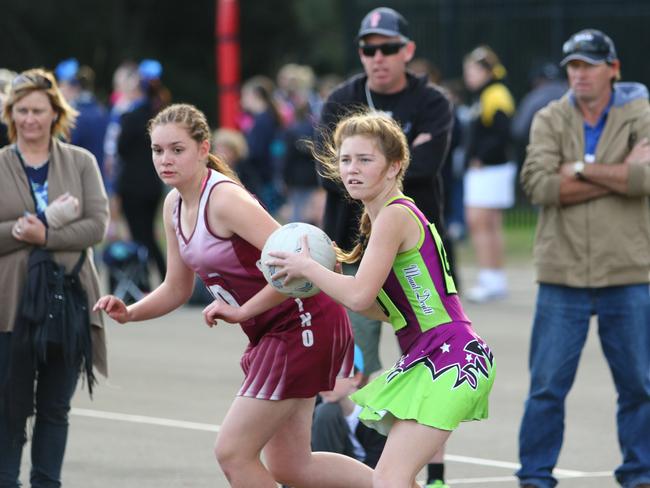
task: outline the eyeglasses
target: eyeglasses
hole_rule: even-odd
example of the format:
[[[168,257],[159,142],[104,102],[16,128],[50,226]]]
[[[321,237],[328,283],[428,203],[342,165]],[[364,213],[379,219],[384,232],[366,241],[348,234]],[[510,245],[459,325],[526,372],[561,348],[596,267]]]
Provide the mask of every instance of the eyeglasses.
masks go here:
[[[20,74],[13,79],[11,85],[12,89],[17,89],[22,87],[22,85],[33,85],[38,88],[45,89],[50,89],[53,85],[51,80],[46,77],[42,75],[36,74]]]
[[[391,55],[395,55],[402,48],[407,44],[403,42],[388,42],[390,43],[374,44],[365,44],[359,46],[363,56],[368,57],[372,57],[376,55],[377,50],[381,51],[382,55],[387,56]]]

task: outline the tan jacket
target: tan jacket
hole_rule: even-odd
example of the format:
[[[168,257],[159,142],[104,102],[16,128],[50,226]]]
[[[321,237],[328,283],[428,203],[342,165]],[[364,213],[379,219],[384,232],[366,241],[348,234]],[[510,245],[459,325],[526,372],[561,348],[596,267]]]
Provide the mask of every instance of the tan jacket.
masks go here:
[[[107,198],[95,158],[88,151],[53,139],[48,172],[48,197],[50,202],[67,191],[79,200],[81,208],[81,217],[59,229],[49,229],[46,248],[52,251],[56,261],[64,265],[69,272],[78,259],[82,250],[87,248],[87,257],[80,273],[81,282],[87,293],[90,307],[96,302],[100,295],[98,275],[93,260],[92,246],[102,241],[107,229],[109,215]],[[27,259],[32,246],[14,239],[11,234],[13,225],[26,211],[34,213],[35,209],[27,178],[19,159],[11,145],[0,149],[0,332],[12,331],[17,308],[27,273]],[[107,375],[106,346],[101,313],[91,312],[91,316],[94,365],[101,374]]]
[[[521,184],[532,203],[541,206],[534,247],[534,258],[539,282],[577,287],[599,287],[649,282],[650,271],[650,216],[648,196],[650,192],[650,165],[630,165],[627,194],[611,194],[578,204],[561,206],[559,202],[560,177],[558,171],[562,163],[584,159],[584,133],[582,117],[568,94],[538,112],[533,122],[526,160],[521,171]],[[650,111],[647,88],[636,83],[617,83],[613,105],[597,147],[596,163],[621,164],[637,141],[645,137],[650,138]]]

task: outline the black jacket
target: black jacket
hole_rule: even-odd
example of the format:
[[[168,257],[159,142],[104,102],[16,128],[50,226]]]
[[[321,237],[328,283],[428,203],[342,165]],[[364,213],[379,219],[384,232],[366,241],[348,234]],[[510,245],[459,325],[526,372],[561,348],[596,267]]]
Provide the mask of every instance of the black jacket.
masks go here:
[[[420,133],[431,133],[431,140],[415,147],[411,146],[411,161],[404,180],[404,193],[413,199],[428,219],[434,223],[440,232],[444,233],[444,224],[442,216],[442,187],[440,173],[446,157],[453,120],[451,104],[444,94],[425,79],[407,73],[407,88],[395,94],[383,95],[371,92],[372,102],[377,110],[390,112],[395,120],[399,122],[410,145]],[[342,249],[349,250],[354,246],[358,232],[358,223],[361,213],[361,205],[348,199],[344,188],[331,181],[324,180],[323,185],[327,192],[324,220],[324,230]],[[349,79],[334,90],[323,107],[318,137],[322,139],[324,131],[331,131],[342,117],[368,107],[365,89],[367,77],[364,73]]]
[[[151,143],[147,128],[148,122],[156,114],[149,101],[144,101],[132,110],[123,114],[120,120],[120,134],[118,140],[119,172],[117,192],[121,196],[132,196],[136,195],[145,198],[155,197],[162,194],[162,183],[156,172],[152,160]]]

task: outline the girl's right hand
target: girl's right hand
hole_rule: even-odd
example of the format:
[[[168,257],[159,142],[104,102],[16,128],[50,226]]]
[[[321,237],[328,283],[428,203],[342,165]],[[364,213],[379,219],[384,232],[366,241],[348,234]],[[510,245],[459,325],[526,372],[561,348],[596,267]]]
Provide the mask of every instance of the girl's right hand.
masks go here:
[[[94,306],[93,311],[103,310],[106,313],[114,320],[121,324],[127,323],[130,319],[129,312],[125,303],[120,299],[112,295],[107,295],[100,298]]]
[[[217,320],[220,319],[232,324],[241,322],[243,318],[241,312],[241,307],[234,307],[221,300],[215,300],[204,308],[203,313],[205,322],[210,328],[217,324]]]

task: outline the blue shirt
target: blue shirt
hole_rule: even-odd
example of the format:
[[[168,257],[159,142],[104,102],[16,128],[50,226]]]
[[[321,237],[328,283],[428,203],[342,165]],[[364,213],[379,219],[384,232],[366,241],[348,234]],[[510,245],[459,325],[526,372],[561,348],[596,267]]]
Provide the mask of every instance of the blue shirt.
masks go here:
[[[587,122],[583,122],[585,146],[584,157],[585,162],[590,163],[595,162],[595,156],[598,143],[604,129],[610,109],[614,100],[614,92],[612,92],[609,102],[595,125],[591,126]]]

